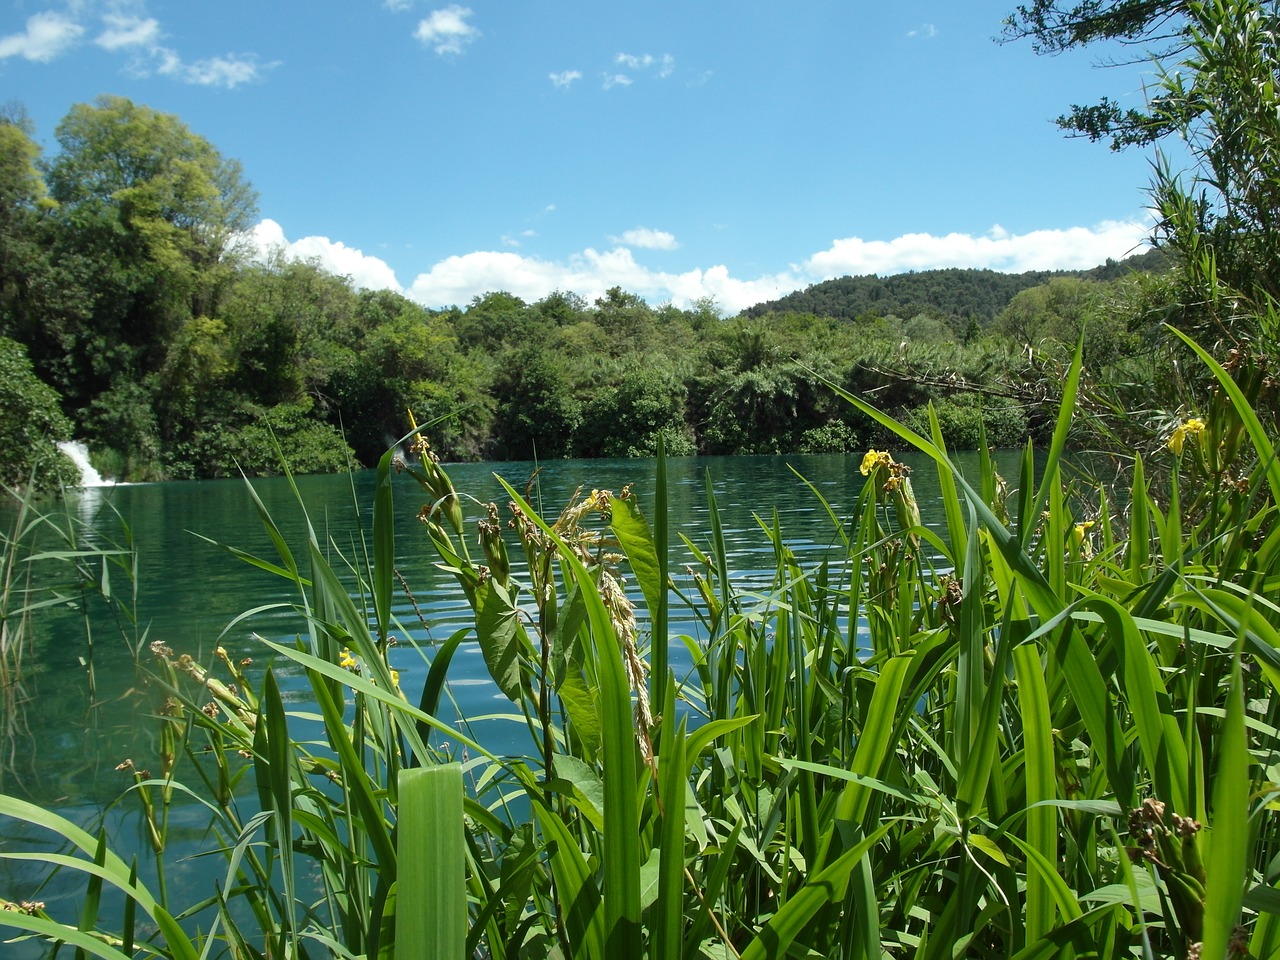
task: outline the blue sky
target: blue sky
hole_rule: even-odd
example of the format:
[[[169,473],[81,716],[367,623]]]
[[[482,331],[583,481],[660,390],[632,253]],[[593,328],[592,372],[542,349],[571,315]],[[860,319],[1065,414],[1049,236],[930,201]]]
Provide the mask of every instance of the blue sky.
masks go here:
[[[592,298],[616,284],[655,303],[713,297],[728,313],[830,277],[955,266],[1019,270],[1087,267],[1131,252],[1149,230],[1145,201],[1150,155],[1065,139],[1050,121],[1071,104],[1109,95],[1125,106],[1141,106],[1149,65],[1097,69],[1100,50],[1046,59],[1022,43],[994,43],[1015,0],[740,0],[735,3],[595,0],[309,0],[129,0],[5,0],[0,15],[0,97],[25,104],[48,156],[56,150],[54,129],[71,105],[110,92],[173,114],[241,164],[260,195],[259,244],[313,257],[365,287],[393,287],[429,306],[463,305],[484,291],[506,289],[531,301],[559,288]]]

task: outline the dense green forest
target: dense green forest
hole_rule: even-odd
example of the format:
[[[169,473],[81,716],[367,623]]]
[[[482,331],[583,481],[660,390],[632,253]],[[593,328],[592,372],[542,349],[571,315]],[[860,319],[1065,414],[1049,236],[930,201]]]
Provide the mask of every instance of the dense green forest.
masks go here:
[[[984,269],[951,268],[916,271],[882,277],[871,275],[838,278],[818,283],[775,300],[758,304],[742,312],[745,317],[760,317],[783,312],[810,313],[818,316],[854,320],[861,318],[890,316],[909,317],[925,314],[945,319],[962,335],[970,329],[970,320],[975,321],[975,331],[989,325],[1019,292],[1062,277],[1107,282],[1137,270],[1152,272],[1164,269],[1167,259],[1157,250],[1147,250],[1119,261],[1109,260],[1104,265],[1081,271],[1029,271],[1013,274]]]
[[[1151,270],[1159,252],[1085,273],[1005,275],[986,270],[947,270],[835,280],[728,318],[711,302],[654,306],[618,287],[592,302],[562,290],[530,303],[498,290],[451,309],[431,311],[393,292],[360,290],[314,263],[253,257],[244,240],[256,217],[256,197],[243,170],[180,120],[119,97],[73,106],[54,134],[59,150],[45,158],[20,108],[9,107],[0,125],[0,334],[6,368],[0,411],[3,482],[20,484],[42,463],[47,483],[57,475],[51,440],[86,438],[103,473],[130,480],[270,474],[285,460],[298,473],[368,465],[406,430],[407,410],[429,423],[437,455],[450,460],[652,455],[661,436],[671,455],[851,451],[884,442],[883,427],[838,399],[830,384],[857,394],[910,423],[922,424],[932,400],[949,443],[1011,445],[1044,433],[1056,417],[1062,370],[1082,335],[1090,384],[1146,386],[1145,408],[1154,408],[1152,364],[1167,364],[1157,323],[1179,299],[1175,274]],[[1081,420],[1081,441],[1107,436],[1106,409],[1136,399],[1112,394],[1092,404],[1103,418]]]

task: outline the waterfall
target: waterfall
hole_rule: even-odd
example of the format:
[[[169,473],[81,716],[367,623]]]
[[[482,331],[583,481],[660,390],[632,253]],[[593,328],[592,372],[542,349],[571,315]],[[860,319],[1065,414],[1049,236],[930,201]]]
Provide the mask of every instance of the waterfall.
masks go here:
[[[59,441],[57,445],[61,452],[72,460],[79,470],[81,487],[88,488],[111,486],[115,482],[103,478],[90,462],[86,445],[80,441]]]

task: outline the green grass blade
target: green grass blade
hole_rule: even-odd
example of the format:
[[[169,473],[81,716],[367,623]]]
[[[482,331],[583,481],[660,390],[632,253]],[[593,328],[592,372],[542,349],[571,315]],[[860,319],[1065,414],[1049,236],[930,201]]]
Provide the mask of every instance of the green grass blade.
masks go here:
[[[1058,417],[1043,470],[1041,482],[1029,514],[1031,521],[1022,524],[1021,528],[1023,549],[1030,543],[1030,535],[1035,525],[1033,520],[1045,510],[1051,490],[1059,485],[1059,466],[1067,441],[1074,412],[1083,366],[1083,349],[1084,341],[1082,336],[1077,344],[1074,356],[1064,385]]]
[[[986,633],[984,616],[985,572],[981,564],[978,524],[971,523],[965,543],[963,565],[972,574],[962,582],[962,597],[959,611],[954,730],[955,744],[954,750],[959,766],[965,767],[978,735],[983,694],[986,689],[985,672]]]
[[[1146,573],[1150,560],[1151,523],[1149,494],[1141,456],[1137,456],[1134,463],[1130,502],[1130,527],[1125,562],[1130,582],[1136,585],[1141,584],[1146,578]]]
[[[605,950],[605,917],[600,894],[588,865],[572,835],[558,815],[543,805],[535,795],[534,813],[548,843],[550,867],[555,886],[555,892],[563,907],[564,936],[574,948],[573,960],[612,960],[613,954]]]
[[[1250,837],[1249,804],[1251,781],[1246,739],[1241,655],[1238,650],[1233,659],[1226,717],[1218,751],[1208,855],[1206,865],[1207,880],[1204,898],[1204,928],[1201,955],[1205,957],[1226,957],[1234,928],[1240,921],[1245,882],[1250,873],[1249,862]]]
[[[448,670],[453,657],[463,640],[470,635],[470,629],[465,627],[455,632],[442,644],[435,648],[435,654],[432,660],[418,708],[424,713],[434,715],[438,712],[440,699],[447,679]],[[421,731],[422,740],[426,741],[426,731]]]
[[[0,911],[0,926],[7,926],[32,933],[51,943],[66,943],[85,953],[108,960],[132,960],[132,955],[123,952],[118,948],[104,941],[101,937],[52,920],[15,911]]]
[[[893,733],[896,723],[898,710],[902,707],[901,691],[913,659],[910,654],[892,658],[882,666],[850,767],[851,772],[862,777],[877,779],[882,765],[895,747]],[[867,784],[851,779],[842,790],[836,804],[833,825],[824,836],[816,867],[823,868],[837,862],[828,860],[837,835],[836,824],[847,823],[860,827],[873,792]]]
[[[1078,710],[1088,732],[1094,749],[1100,753],[1108,780],[1119,802],[1128,809],[1138,804],[1138,786],[1128,752],[1126,739],[1094,653],[1070,622],[1075,606],[1069,607],[1045,622],[1027,638],[1033,640],[1043,636],[1068,688],[1072,705]]]
[[[293,857],[293,786],[291,773],[293,769],[292,747],[282,697],[273,671],[267,671],[264,680],[262,717],[256,732],[265,736],[266,764],[258,766],[259,776],[266,775],[269,781],[267,792],[271,803],[274,849],[278,853],[284,885],[283,895],[284,907],[281,919],[284,928],[282,933],[290,938],[291,944],[296,933],[294,906],[297,902],[295,865]]]
[[[97,838],[69,820],[51,811],[11,796],[0,795],[0,817],[10,817],[48,830],[61,836],[91,859],[97,852]],[[129,882],[133,872],[130,865],[108,849],[103,858],[104,879],[136,901],[150,917],[155,918],[159,907],[154,897],[143,887]],[[85,862],[85,870],[92,864],[91,860]],[[0,911],[0,919],[5,919],[5,914]]]
[[[652,956],[680,960],[682,955],[685,813],[685,800],[687,789],[685,746],[686,742],[685,719],[681,718],[677,727],[675,720],[675,686],[672,680],[668,678],[662,712],[663,719],[658,754],[658,785],[662,808],[662,819],[659,837],[659,890],[655,905],[652,932]]]
[[[843,899],[849,876],[869,850],[889,831],[893,823],[884,823],[876,830],[846,851],[827,867],[811,878],[781,906],[766,925],[741,954],[741,960],[772,960],[790,956],[792,945],[816,914],[826,905]]]
[[[1026,849],[1033,850],[1044,863],[1058,863],[1058,835],[1056,810],[1042,802],[1056,798],[1056,767],[1054,755],[1052,724],[1039,649],[1035,644],[1022,644],[1014,650],[1013,657],[1022,722],[1024,776],[1026,799]],[[1026,941],[1031,942],[1044,936],[1053,925],[1055,893],[1051,877],[1041,870],[1028,870],[1026,880],[1026,899],[1024,915]]]
[[[373,512],[373,596],[378,638],[383,644],[387,640],[391,618],[391,602],[395,561],[393,492],[391,478],[391,464],[394,451],[389,449],[379,460],[376,473]]]
[[[397,846],[396,960],[450,960],[463,957],[467,934],[466,861],[463,809],[463,782],[461,764],[451,763],[438,766],[407,769],[399,771]]]
[[[1142,638],[1133,619],[1123,607],[1106,597],[1091,595],[1079,604],[1079,608],[1086,608],[1100,614],[1107,629],[1107,637],[1118,654],[1126,699],[1146,766],[1154,781],[1156,794],[1177,812],[1193,810],[1188,783],[1189,762],[1183,736],[1157,663]]]
[[[963,579],[970,559],[961,553],[958,545],[968,542],[964,519],[961,510],[961,499],[958,494],[953,476],[950,471],[940,470],[938,476],[943,506],[947,524],[949,544],[951,548],[950,555],[956,576]],[[947,453],[935,407],[930,403],[928,410],[931,437],[935,446],[944,457]]]

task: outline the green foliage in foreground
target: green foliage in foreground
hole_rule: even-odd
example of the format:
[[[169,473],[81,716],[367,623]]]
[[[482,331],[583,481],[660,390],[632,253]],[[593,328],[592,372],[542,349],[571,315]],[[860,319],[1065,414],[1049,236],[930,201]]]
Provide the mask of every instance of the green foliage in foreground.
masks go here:
[[[153,644],[169,702],[157,775],[138,773],[134,790],[158,856],[164,857],[167,801],[184,789],[206,806],[211,847],[225,854],[225,878],[213,899],[182,905],[139,882],[137,868],[65,818],[8,797],[0,812],[61,835],[69,853],[39,858],[84,874],[89,888],[79,917],[50,917],[40,905],[11,905],[0,924],[101,957],[735,957],[1007,957],[1280,956],[1274,769],[1280,713],[1280,608],[1271,600],[1280,571],[1280,469],[1271,440],[1227,371],[1200,352],[1220,391],[1170,438],[1174,477],[1169,499],[1156,501],[1138,464],[1124,507],[1064,483],[1061,458],[1081,369],[1078,354],[1065,386],[1067,401],[1037,479],[1030,449],[1012,495],[988,464],[970,478],[950,466],[935,417],[922,436],[850,396],[851,402],[939,463],[947,537],[923,526],[909,477],[887,452],[866,454],[867,480],[851,518],[831,517],[837,556],[813,569],[799,566],[776,519],[762,513],[759,534],[773,545],[777,570],[769,589],[745,594],[736,585],[708,483],[711,529],[705,542],[684,541],[692,575],[676,581],[667,535],[662,459],[651,517],[629,492],[593,491],[553,518],[540,516],[511,486],[508,532],[495,505],[467,523],[463,500],[421,441],[421,465],[404,468],[426,494],[425,531],[475,614],[474,625],[429,650],[426,686],[411,702],[386,657],[394,622],[393,457],[381,460],[364,560],[340,573],[316,539],[291,547],[261,509],[279,556],[245,559],[294,583],[308,628],[295,647],[260,641],[277,664],[254,674],[222,652],[207,666]],[[530,757],[499,757],[445,721],[451,659],[464,640],[477,641],[492,677],[537,745]],[[305,716],[324,733],[296,739],[275,671],[302,669],[312,688]],[[670,643],[686,647],[694,670],[676,679],[667,666]],[[671,604],[699,626],[694,635],[668,636]],[[100,916],[108,885],[126,895],[120,916]],[[648,636],[639,629],[633,601],[648,609]],[[624,570],[639,591],[630,599],[621,589]]]

